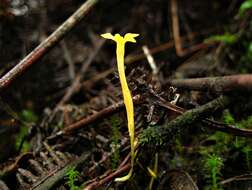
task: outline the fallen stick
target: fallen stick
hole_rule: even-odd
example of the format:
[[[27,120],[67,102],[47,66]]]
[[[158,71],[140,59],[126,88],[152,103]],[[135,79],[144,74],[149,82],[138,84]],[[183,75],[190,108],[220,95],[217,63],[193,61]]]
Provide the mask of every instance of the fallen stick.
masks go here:
[[[225,185],[232,182],[239,181],[251,181],[252,179],[252,174],[250,173],[246,174],[244,174],[232,177],[224,180],[220,182],[221,185]]]
[[[226,96],[219,96],[221,97],[215,99],[208,103],[193,109],[185,112],[168,123],[162,126],[150,127],[144,130],[139,139],[140,139],[140,144],[148,144],[150,143],[156,145],[161,144],[164,142],[169,142],[173,140],[177,135],[183,133],[181,132],[185,130],[185,127],[197,121],[199,121],[219,110],[223,110],[224,109],[230,104],[231,100]]]
[[[125,102],[121,101],[117,103],[105,108],[98,112],[94,114],[79,120],[80,121],[74,122],[76,123],[71,124],[63,129],[63,130],[58,132],[57,135],[68,134],[87,125],[113,113],[123,108],[124,108],[124,103]],[[134,103],[140,102],[139,101],[141,97],[140,95],[135,95],[133,98]]]
[[[224,123],[218,122],[214,120],[208,119],[207,118],[201,120],[203,123],[207,125],[207,127],[211,128],[211,129],[219,131],[237,136],[246,137],[252,137],[252,130],[248,129],[242,129],[237,127],[233,125],[229,125]],[[156,102],[156,104],[169,110],[171,110],[179,114],[182,114],[188,110],[185,109],[180,107],[160,99],[160,100]]]
[[[131,168],[131,167],[130,163],[126,163],[130,160],[130,154],[128,154],[124,159],[117,169],[117,170],[108,174],[107,176],[103,177],[101,176],[96,179],[91,180],[94,182],[88,184],[84,189],[85,190],[91,190],[96,189],[101,186],[112,181],[114,178],[124,173],[124,172],[128,172]],[[138,149],[138,147],[135,148]]]
[[[177,55],[180,56],[184,56],[185,53],[184,52],[182,46],[182,44],[180,36],[180,31],[179,22],[178,11],[177,0],[171,0],[171,9],[172,25],[173,35],[175,43],[175,47]]]
[[[180,34],[180,30],[179,19],[178,9],[177,0],[171,0],[171,6],[170,4],[171,12],[172,27],[175,49],[178,56],[182,57],[188,54],[192,53],[201,49],[208,48],[206,47],[210,46],[205,43],[201,43],[190,47],[186,49],[183,49],[182,44],[182,38]]]
[[[96,189],[101,186],[111,181],[116,177],[130,170],[131,166],[129,162],[128,164],[125,165],[120,168],[106,177],[100,180],[94,182],[83,189],[84,190],[92,190]]]
[[[88,153],[83,153],[81,156],[68,163],[66,163],[63,167],[59,167],[54,170],[50,172],[40,180],[33,185],[32,186],[30,189],[31,190],[40,190],[51,189],[55,183],[56,183],[63,178],[64,178],[67,172],[71,168],[76,167],[81,164],[83,163],[89,158],[90,154]]]
[[[251,91],[252,89],[252,74],[242,74],[240,75],[235,75],[219,77],[196,78],[188,79],[180,79],[172,80],[168,83],[173,86],[177,88],[189,90],[207,91],[220,92],[228,92],[237,90],[242,91]]]
[[[0,80],[0,93],[4,89],[8,87],[17,77],[26,71],[26,69],[27,69],[41,58],[65,36],[69,31],[81,21],[88,12],[98,1],[99,0],[88,0],[71,16],[56,30],[44,41],[22,60],[13,68],[3,76]]]
[[[210,129],[211,127],[211,129],[223,132],[237,136],[245,137],[250,138],[252,137],[252,130],[250,129],[240,129],[235,126],[226,124],[224,123],[222,123],[208,119],[205,119],[201,121],[206,124],[207,124]]]
[[[62,106],[70,99],[75,92],[79,91],[82,85],[81,84],[81,80],[83,75],[87,72],[88,68],[91,64],[102,47],[104,45],[105,41],[106,40],[101,39],[97,44],[97,45],[92,53],[90,54],[89,55],[87,59],[83,64],[75,78],[73,79],[72,84],[68,87],[66,92],[59,102],[57,104],[53,110],[52,113],[49,118],[49,122],[50,120],[51,122],[59,108]]]
[[[179,131],[184,127],[198,120],[198,121],[202,119],[207,116],[211,115],[217,111],[217,110],[221,110],[225,108],[230,102],[230,98],[229,98],[226,96],[220,96],[220,97],[213,100],[203,105],[188,111],[184,112],[184,113],[173,120],[166,125],[165,126],[165,131],[167,132],[171,132],[176,135],[176,131]]]

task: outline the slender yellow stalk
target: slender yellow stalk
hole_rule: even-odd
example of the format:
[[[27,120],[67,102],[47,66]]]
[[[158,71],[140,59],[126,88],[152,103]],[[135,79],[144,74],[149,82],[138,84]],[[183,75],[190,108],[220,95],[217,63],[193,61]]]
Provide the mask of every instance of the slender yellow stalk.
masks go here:
[[[125,45],[126,42],[131,42],[135,43],[136,42],[134,38],[138,36],[138,34],[127,33],[124,37],[123,37],[118,34],[117,33],[114,37],[111,33],[107,33],[102,35],[101,36],[107,39],[111,39],[117,43],[116,53],[117,57],[117,63],[119,75],[122,91],[124,102],[126,108],[128,124],[128,129],[130,138],[131,152],[131,170],[126,176],[119,178],[114,179],[117,181],[124,181],[128,180],[131,176],[133,171],[134,159],[135,155],[134,142],[134,130],[135,132],[134,125],[134,107],[132,98],[130,90],[129,90],[125,74],[124,65]]]
[[[149,167],[147,169],[149,173],[151,176],[151,180],[149,186],[149,190],[153,190],[152,189],[154,182],[154,181],[157,177],[158,163],[158,153],[155,153],[155,158],[154,167],[152,171]]]

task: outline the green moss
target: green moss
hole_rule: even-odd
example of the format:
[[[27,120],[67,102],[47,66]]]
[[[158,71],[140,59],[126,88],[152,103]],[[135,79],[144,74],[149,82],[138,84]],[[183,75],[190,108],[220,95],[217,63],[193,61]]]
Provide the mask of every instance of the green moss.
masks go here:
[[[242,151],[245,155],[246,165],[248,170],[250,171],[251,169],[251,164],[252,154],[252,150],[250,146],[246,145],[247,146],[243,147]]]
[[[164,144],[162,136],[163,132],[161,131],[163,131],[163,127],[159,126],[152,126],[150,127],[149,127],[142,132],[139,137],[139,143],[144,146],[145,145],[150,144],[154,142],[155,144],[155,146],[159,146]]]
[[[19,150],[19,148],[21,152],[25,152],[29,151],[30,147],[30,146],[29,142],[25,140],[25,137],[28,135],[30,126],[38,121],[38,117],[37,116],[32,110],[24,109],[19,115],[19,117],[23,124],[20,128],[19,132],[16,136],[16,143],[15,141],[16,146],[16,150]]]
[[[250,39],[248,38],[251,38],[248,33],[248,36],[244,37],[244,39],[242,39],[243,44],[242,42],[241,45],[242,43],[242,49],[244,49],[244,53],[242,54],[240,58],[239,63],[237,66],[239,71],[243,73],[250,73],[252,69],[251,65],[252,57],[252,43]],[[250,29],[247,30],[251,30],[252,29],[252,25],[251,24]]]
[[[248,170],[251,170],[251,156],[252,150],[250,146],[251,142],[247,138],[241,137],[234,137],[231,135],[224,133],[220,132],[216,132],[211,136],[207,139],[214,139],[217,143],[218,144],[214,145],[215,150],[214,152],[222,153],[223,154],[233,148],[237,151],[243,154],[244,154],[245,158],[246,165]],[[252,126],[252,116],[250,116],[238,122],[234,119],[233,115],[227,110],[223,113],[223,120],[226,124],[230,124],[234,125],[239,128],[251,128]]]
[[[230,114],[229,110],[225,110],[222,117],[223,122],[225,122],[227,124],[233,124],[231,125],[235,124],[235,120],[231,113]]]
[[[119,143],[120,137],[121,135],[119,130],[120,122],[119,118],[115,116],[112,116],[109,121],[110,125],[111,124],[112,133],[111,142],[112,140],[111,145],[114,150],[114,151],[111,157],[111,165],[112,169],[116,169],[120,158],[119,151]]]
[[[22,120],[23,121],[29,123],[34,123],[38,121],[38,117],[37,116],[32,110],[25,109],[21,112],[20,117]]]
[[[76,187],[75,182],[78,181],[78,178],[80,174],[79,173],[74,167],[72,167],[67,171],[66,175],[67,179],[67,182],[66,182],[70,189],[71,190],[78,190],[81,188],[77,186]]]
[[[212,155],[208,155],[208,157],[206,158],[204,166],[206,171],[206,176],[211,182],[211,190],[219,190],[221,189],[218,184],[219,178],[221,175],[221,169],[223,166],[223,162],[222,158],[214,154]]]
[[[21,147],[21,150],[19,151],[24,152],[28,152],[30,147],[30,144],[26,141],[24,139],[27,134],[28,134],[29,128],[26,126],[21,126],[21,128],[19,132],[16,136],[16,150],[19,150]]]
[[[240,128],[251,128],[252,126],[252,116],[247,117],[246,119],[244,119],[237,123],[237,126]]]

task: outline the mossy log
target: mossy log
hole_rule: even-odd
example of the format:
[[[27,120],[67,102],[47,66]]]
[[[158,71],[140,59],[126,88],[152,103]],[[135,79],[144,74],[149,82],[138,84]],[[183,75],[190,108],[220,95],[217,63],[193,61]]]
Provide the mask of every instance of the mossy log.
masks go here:
[[[208,103],[188,111],[184,112],[184,113],[173,120],[162,126],[149,127],[143,131],[143,132],[140,136],[140,144],[143,145],[147,145],[149,144],[157,146],[169,142],[174,139],[177,135],[181,134],[186,128],[189,125],[195,122],[205,118],[211,115],[216,112],[224,109],[230,104],[231,100],[232,99],[226,96],[221,96],[217,98]]]

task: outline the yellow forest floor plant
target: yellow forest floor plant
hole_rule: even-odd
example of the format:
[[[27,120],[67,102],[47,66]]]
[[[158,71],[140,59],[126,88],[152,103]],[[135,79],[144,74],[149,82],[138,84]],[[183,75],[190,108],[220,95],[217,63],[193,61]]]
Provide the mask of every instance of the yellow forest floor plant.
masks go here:
[[[125,46],[126,42],[129,42],[136,43],[135,36],[136,38],[139,34],[128,33],[123,37],[119,34],[115,34],[114,36],[110,33],[106,33],[101,35],[103,38],[110,39],[116,42],[117,47],[116,45],[117,64],[119,75],[122,91],[124,102],[126,108],[128,124],[128,129],[130,138],[131,154],[131,167],[130,171],[126,176],[114,179],[116,180],[114,181],[125,181],[129,179],[132,176],[134,163],[135,151],[134,141],[135,141],[134,137],[135,133],[134,120],[134,109],[132,97],[131,93],[128,86],[125,74],[124,64]]]

